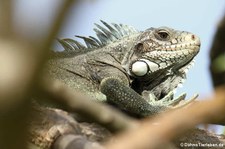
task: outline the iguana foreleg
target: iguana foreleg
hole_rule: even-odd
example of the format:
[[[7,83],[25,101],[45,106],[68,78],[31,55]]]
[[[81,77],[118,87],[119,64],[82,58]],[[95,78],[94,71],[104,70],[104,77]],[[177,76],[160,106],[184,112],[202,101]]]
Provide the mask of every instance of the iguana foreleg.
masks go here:
[[[154,105],[154,106],[150,104],[143,98],[140,95],[130,88],[122,83],[119,79],[111,77],[107,77],[109,78],[106,78],[101,81],[100,88],[101,92],[107,96],[107,101],[114,104],[119,107],[119,108],[128,112],[132,114],[136,114],[139,116],[150,116],[161,112],[167,109],[167,107],[162,105]]]

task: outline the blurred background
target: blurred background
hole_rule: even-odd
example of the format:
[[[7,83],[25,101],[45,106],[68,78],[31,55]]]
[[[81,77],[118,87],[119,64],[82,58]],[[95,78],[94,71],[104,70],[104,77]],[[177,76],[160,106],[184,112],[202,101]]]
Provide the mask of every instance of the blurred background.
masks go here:
[[[186,82],[184,83],[184,87],[177,90],[177,95],[183,92],[187,92],[189,98],[196,93],[200,94],[200,98],[213,95],[213,89],[209,72],[209,52],[217,26],[225,11],[225,0],[197,0],[199,1],[193,0],[184,1],[178,0],[171,0],[167,1],[163,0],[159,0],[155,1],[151,0],[140,0],[136,1],[124,0],[83,0],[77,2],[77,6],[72,9],[70,14],[67,19],[61,32],[58,36],[60,38],[74,38],[74,35],[83,35],[85,36],[94,35],[94,23],[100,23],[100,19],[104,20],[109,23],[121,23],[131,25],[140,30],[144,30],[150,27],[168,26],[180,30],[189,31],[199,36],[201,40],[201,49],[199,54],[196,59],[195,66],[189,70]],[[53,19],[57,10],[61,3],[61,0],[22,0],[18,1],[15,1],[15,10],[14,15],[15,27],[21,28],[17,32],[28,37],[32,32],[37,31],[35,36],[41,36],[48,30],[50,23]],[[221,127],[213,127],[212,129],[216,132],[220,132]],[[54,48],[58,50],[63,49],[56,44]]]

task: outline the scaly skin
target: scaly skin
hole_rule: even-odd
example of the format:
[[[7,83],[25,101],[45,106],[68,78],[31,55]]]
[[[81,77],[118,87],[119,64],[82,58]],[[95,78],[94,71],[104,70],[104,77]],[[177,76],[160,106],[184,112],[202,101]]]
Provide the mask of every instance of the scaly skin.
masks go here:
[[[174,90],[185,78],[187,68],[199,51],[200,45],[200,40],[196,35],[187,32],[174,30],[166,27],[148,29],[143,32],[139,32],[128,26],[118,25],[113,25],[111,26],[102,21],[109,30],[103,29],[97,25],[99,30],[95,29],[98,39],[92,40],[93,38],[77,36],[83,38],[86,43],[86,47],[70,39],[59,40],[64,47],[66,51],[57,53],[58,58],[54,58],[49,61],[49,72],[52,77],[60,80],[75,90],[83,92],[91,96],[93,100],[106,101],[114,105],[120,109],[129,113],[139,116],[149,116],[160,112],[168,108],[171,102],[173,94],[165,100],[163,98]],[[157,102],[157,100],[163,100],[167,102]]]

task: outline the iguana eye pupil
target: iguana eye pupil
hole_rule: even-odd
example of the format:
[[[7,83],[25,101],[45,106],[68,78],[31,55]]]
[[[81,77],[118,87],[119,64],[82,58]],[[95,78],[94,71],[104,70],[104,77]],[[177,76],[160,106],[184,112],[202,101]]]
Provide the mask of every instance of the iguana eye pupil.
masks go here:
[[[160,32],[157,34],[161,37],[159,38],[166,39],[167,39],[169,35],[168,34],[167,32]]]

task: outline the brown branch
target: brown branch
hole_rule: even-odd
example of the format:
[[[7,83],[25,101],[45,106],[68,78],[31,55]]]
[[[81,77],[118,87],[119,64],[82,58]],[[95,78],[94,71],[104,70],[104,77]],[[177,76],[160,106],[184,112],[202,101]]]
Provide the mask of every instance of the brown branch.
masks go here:
[[[194,127],[195,125],[203,123],[215,123],[222,122],[224,125],[225,119],[225,95],[224,90],[225,92],[225,86],[217,89],[215,98],[200,102],[194,104],[189,107],[184,109],[176,110],[163,114],[151,120],[145,120],[141,126],[135,130],[131,130],[125,133],[118,136],[117,139],[120,140],[116,143],[108,143],[106,146],[107,149],[137,149],[155,148],[160,147],[162,143],[168,142],[170,141],[179,135]],[[159,125],[151,125],[156,122]]]
[[[11,36],[12,30],[12,1],[10,0],[2,0],[0,3],[0,36],[4,37],[5,38]]]
[[[1,40],[0,57],[0,75],[1,73],[0,80],[0,88],[1,110],[7,109],[7,104],[13,104],[17,105],[21,98],[32,88],[34,81],[38,78],[40,71],[43,67],[44,62],[47,60],[45,54],[48,51],[45,49],[40,49],[40,47],[36,47],[28,42],[23,42],[25,41],[17,39],[13,38],[10,40]],[[45,48],[50,46],[49,44],[54,39],[50,39],[53,35],[57,34],[58,28],[61,23],[57,22],[62,20],[61,19],[57,18],[55,24],[57,24],[51,28],[53,28],[45,45]],[[67,0],[62,7],[61,12],[59,16],[61,17],[65,14],[65,10],[67,10],[68,4],[71,4],[71,0]]]
[[[77,0],[67,0],[63,2],[62,7],[60,7],[60,10],[59,10],[57,15],[56,16],[55,21],[53,21],[51,29],[46,36],[46,38],[44,38],[43,43],[44,43],[42,49],[45,50],[50,50],[50,48],[53,42],[57,36],[58,33],[61,28],[62,24],[63,24],[66,17],[65,17],[68,12],[68,11],[73,5],[76,1]]]
[[[30,96],[33,90],[33,87],[39,76],[44,63],[47,59],[46,58],[47,48],[48,50],[55,34],[56,35],[59,28],[61,24],[62,19],[57,18],[49,34],[48,38],[41,43],[31,44],[29,39],[17,38],[11,34],[11,19],[12,21],[11,13],[12,13],[10,0],[1,1],[1,5],[0,14],[1,18],[0,29],[0,91],[0,135],[1,139],[0,144],[0,148],[7,148],[14,149],[21,148],[26,148],[26,137],[27,131],[26,124],[31,113],[29,104]],[[71,4],[71,0],[67,0],[62,4],[62,9],[59,13],[59,17],[63,18],[67,9],[69,4]],[[42,40],[37,39],[38,42]],[[44,37],[40,38],[44,40]],[[42,45],[44,46],[37,46]]]
[[[40,67],[39,66],[36,72],[38,75],[39,77],[39,74],[43,68],[43,64],[48,60],[49,56],[48,54],[55,39],[60,29],[61,25],[62,25],[70,7],[74,5],[72,4],[76,1],[74,0],[67,0],[63,1],[57,15],[56,16],[55,20],[53,21],[51,27],[49,31],[45,36],[40,39],[36,39],[35,47],[36,45],[38,48],[38,53],[36,53],[36,57],[40,57],[39,58],[37,63]],[[37,81],[39,80],[37,79],[36,79]]]
[[[88,97],[80,94],[63,85],[62,83],[55,81],[51,81],[49,80],[39,86],[39,90],[41,95],[47,95],[49,99],[56,103],[57,103],[62,106],[61,108],[69,112],[77,113],[86,118],[88,118],[102,125],[112,131],[119,131],[136,127],[137,125],[136,121],[116,110],[102,103],[98,103],[92,100]]]

